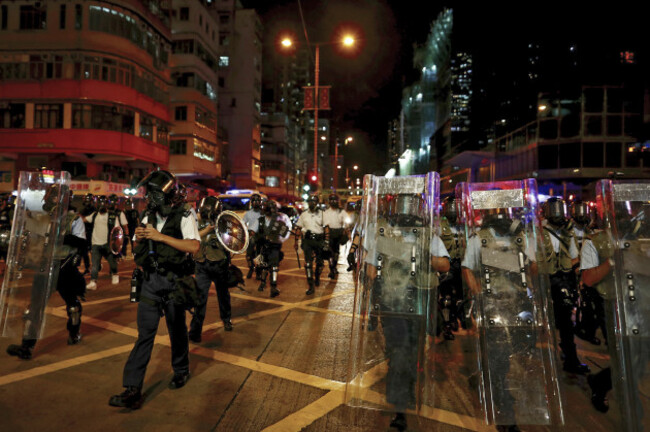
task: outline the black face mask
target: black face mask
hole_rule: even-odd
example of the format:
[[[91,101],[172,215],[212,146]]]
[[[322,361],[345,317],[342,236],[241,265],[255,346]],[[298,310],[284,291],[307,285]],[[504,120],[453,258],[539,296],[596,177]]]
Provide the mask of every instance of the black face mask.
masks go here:
[[[556,227],[561,228],[565,226],[566,225],[568,221],[564,218],[559,216],[553,216],[548,219],[549,223]]]
[[[255,199],[257,200],[253,200],[251,204],[253,209],[258,210],[259,210],[261,202],[262,201]]]
[[[308,206],[309,210],[313,211],[315,210],[317,206],[316,202],[310,201],[308,204]]]
[[[332,200],[330,200],[329,203],[331,207],[331,208],[335,209],[338,208],[338,201]]]

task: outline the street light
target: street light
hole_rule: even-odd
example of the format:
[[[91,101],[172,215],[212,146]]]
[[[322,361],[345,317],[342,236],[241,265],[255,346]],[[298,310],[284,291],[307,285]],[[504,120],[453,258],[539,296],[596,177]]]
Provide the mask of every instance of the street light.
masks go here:
[[[318,124],[319,102],[319,86],[320,64],[320,45],[328,45],[341,44],[348,49],[353,47],[356,43],[354,36],[348,34],[344,34],[339,41],[320,43],[312,43],[315,47],[314,99],[314,153],[313,170],[316,174],[318,171]],[[288,36],[281,39],[281,46],[285,48],[289,48],[293,46],[293,40]]]

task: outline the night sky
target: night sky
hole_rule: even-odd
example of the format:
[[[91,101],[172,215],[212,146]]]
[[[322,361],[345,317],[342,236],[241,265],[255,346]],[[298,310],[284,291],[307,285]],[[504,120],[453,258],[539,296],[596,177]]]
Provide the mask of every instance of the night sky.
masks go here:
[[[413,45],[425,43],[432,22],[445,6],[454,10],[453,50],[463,49],[474,54],[475,85],[489,85],[491,72],[503,67],[516,69],[517,64],[525,65],[525,46],[531,42],[542,42],[563,49],[574,43],[583,49],[605,54],[624,49],[637,50],[637,59],[643,60],[638,51],[646,47],[649,39],[645,33],[644,14],[639,3],[617,9],[596,7],[596,3],[584,3],[582,7],[565,5],[575,2],[548,2],[537,5],[526,2],[513,3],[520,6],[496,7],[494,2],[478,5],[468,2],[419,2],[404,0],[303,0],[301,4],[309,37],[312,42],[323,42],[332,40],[339,25],[354,24],[363,32],[363,43],[358,55],[353,58],[338,56],[332,46],[321,47],[321,85],[333,84],[331,97],[333,110],[328,114],[341,137],[351,134],[358,138],[356,147],[346,149],[346,158],[364,160],[365,171],[380,173],[386,158],[386,141],[387,123],[399,115],[402,89],[420,76],[412,65]],[[244,6],[256,9],[261,16],[265,30],[265,45],[271,48],[273,40],[282,29],[293,28],[303,42],[304,36],[300,22],[299,6],[297,0],[243,0]],[[265,55],[275,55],[272,48],[265,50]]]

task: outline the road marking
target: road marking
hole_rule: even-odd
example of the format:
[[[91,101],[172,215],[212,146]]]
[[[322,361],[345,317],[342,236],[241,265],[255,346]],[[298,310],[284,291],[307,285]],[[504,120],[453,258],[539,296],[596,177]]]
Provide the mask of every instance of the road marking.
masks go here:
[[[0,377],[0,386],[35,377],[54,372],[68,368],[82,365],[86,363],[129,352],[132,348],[134,344],[128,344],[103,351],[74,358],[31,369],[24,371],[11,374]]]
[[[330,391],[324,396],[320,398],[303,408],[289,415],[278,422],[262,430],[262,432],[287,432],[300,431],[311,424],[315,421],[331,412],[344,402],[344,393],[340,391]]]

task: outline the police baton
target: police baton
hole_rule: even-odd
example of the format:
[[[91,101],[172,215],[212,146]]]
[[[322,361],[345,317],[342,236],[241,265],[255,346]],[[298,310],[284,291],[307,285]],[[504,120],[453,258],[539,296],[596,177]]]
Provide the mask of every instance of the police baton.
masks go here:
[[[296,254],[298,263],[298,268],[301,269],[300,259],[299,257],[299,253],[298,249],[295,249]]]

